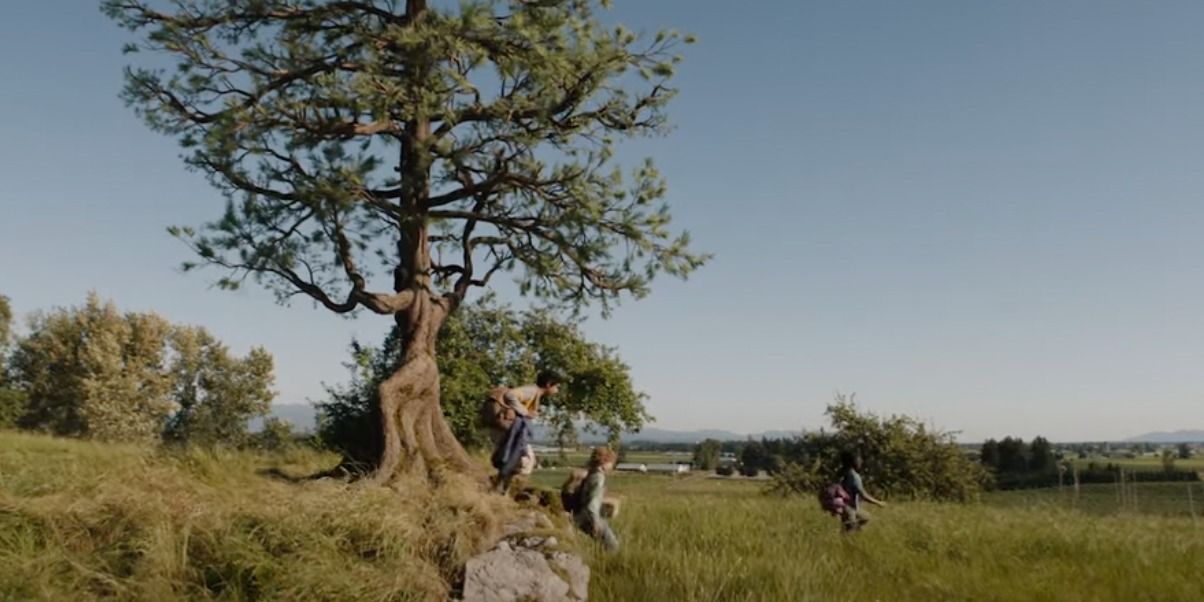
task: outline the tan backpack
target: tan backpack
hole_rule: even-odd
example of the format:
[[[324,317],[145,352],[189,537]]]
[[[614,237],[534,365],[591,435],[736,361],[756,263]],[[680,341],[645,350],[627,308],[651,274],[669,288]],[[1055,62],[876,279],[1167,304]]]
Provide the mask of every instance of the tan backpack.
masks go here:
[[[574,513],[581,508],[581,496],[584,483],[588,476],[588,471],[583,468],[576,468],[571,470],[568,477],[562,486],[560,495],[561,497],[562,506],[566,512]]]
[[[505,432],[509,430],[513,424],[516,417],[516,411],[507,405],[504,398],[505,393],[510,389],[506,387],[497,387],[490,390],[489,394],[482,402],[479,414],[479,418],[482,425],[492,430]]]
[[[576,468],[571,470],[568,477],[562,486],[560,494],[562,506],[567,513],[574,514],[584,506],[582,497],[584,493],[583,487],[589,474],[588,470],[584,468]],[[618,515],[621,500],[615,497],[603,495],[601,513],[604,518],[612,518]]]

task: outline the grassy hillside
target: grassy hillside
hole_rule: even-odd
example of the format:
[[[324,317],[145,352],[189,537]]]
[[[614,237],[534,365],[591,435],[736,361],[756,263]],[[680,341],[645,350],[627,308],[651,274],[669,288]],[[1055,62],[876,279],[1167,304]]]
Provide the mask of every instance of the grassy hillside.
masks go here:
[[[262,475],[274,466],[299,475],[330,464],[334,458],[306,451],[279,458],[241,453],[164,452],[0,432],[0,600],[444,600],[462,562],[485,542],[514,507],[497,496],[481,496],[472,485],[453,481],[433,489],[416,482],[392,491],[320,482],[293,484]],[[625,499],[615,525],[624,543],[620,554],[590,552],[592,600],[696,600],[1002,600],[1194,600],[1204,598],[1204,525],[1186,517],[1121,514],[1103,517],[1029,499],[999,499],[973,506],[902,503],[875,512],[875,522],[864,532],[848,537],[808,499],[783,499],[762,495],[758,484],[745,481],[620,474],[609,479],[612,491]],[[558,485],[565,472],[538,473],[536,483]]]
[[[324,482],[294,484],[261,475],[262,470],[277,466],[298,475],[332,465],[335,459],[308,451],[277,459],[245,453],[166,453],[150,450],[0,432],[0,600],[180,600],[423,600],[444,598],[459,566],[496,530],[496,522],[512,509],[497,496],[480,496],[466,483],[450,483],[433,490],[417,482],[399,492]]]

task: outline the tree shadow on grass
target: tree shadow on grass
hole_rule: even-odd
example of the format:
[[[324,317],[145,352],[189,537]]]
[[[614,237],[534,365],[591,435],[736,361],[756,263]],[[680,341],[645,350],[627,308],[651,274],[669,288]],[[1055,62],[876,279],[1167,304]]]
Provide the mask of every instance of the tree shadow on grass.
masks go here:
[[[351,466],[346,463],[341,463],[333,468],[314,473],[298,475],[290,473],[279,467],[264,468],[257,471],[257,474],[274,480],[297,484],[327,479],[335,480],[349,483],[364,479],[370,472],[368,468]]]

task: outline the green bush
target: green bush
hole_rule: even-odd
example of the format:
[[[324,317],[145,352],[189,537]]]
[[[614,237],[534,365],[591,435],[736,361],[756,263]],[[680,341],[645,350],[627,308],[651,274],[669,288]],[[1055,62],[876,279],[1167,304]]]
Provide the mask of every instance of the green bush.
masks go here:
[[[831,481],[830,477],[824,474],[819,461],[815,460],[807,464],[792,462],[785,463],[779,472],[775,473],[768,487],[768,491],[781,495],[815,495],[826,485]]]
[[[576,437],[575,424],[585,419],[617,436],[621,430],[638,430],[648,417],[643,405],[644,395],[634,389],[627,368],[613,349],[586,340],[577,326],[546,311],[518,312],[489,298],[463,306],[447,320],[439,334],[440,403],[444,416],[459,442],[467,448],[484,448],[492,445],[488,433],[478,422],[480,405],[491,388],[501,385],[517,386],[534,382],[537,370],[552,367],[566,378],[558,394],[546,400],[540,410],[540,421],[549,425],[560,445],[574,445]],[[329,448],[343,453],[350,462],[371,465],[379,456],[383,444],[378,423],[379,385],[399,367],[402,354],[399,332],[394,327],[377,348],[352,343],[351,383],[327,388],[328,399],[319,404],[318,438]]]
[[[276,417],[265,417],[262,429],[249,437],[249,442],[252,448],[270,452],[285,451],[290,449],[297,445],[297,436],[293,431],[291,424],[284,420]]]
[[[0,429],[8,429],[17,427],[20,417],[25,414],[27,407],[27,397],[25,393],[18,389],[0,386]]]
[[[273,357],[262,348],[253,348],[244,359],[231,355],[228,348],[202,327],[173,325],[155,313],[122,312],[112,303],[91,292],[82,306],[39,313],[32,318],[29,335],[17,341],[8,370],[0,370],[0,426],[15,424],[22,428],[60,435],[128,442],[168,441],[210,444],[242,444],[249,418],[265,413],[273,396]]]
[[[879,417],[870,413],[859,412],[850,398],[839,397],[826,411],[835,432],[810,434],[799,439],[781,472],[775,475],[769,490],[781,493],[815,493],[824,484],[839,479],[841,453],[846,450],[858,452],[864,460],[862,473],[868,488],[877,495],[893,498],[958,501],[963,502],[975,499],[990,483],[990,474],[980,463],[964,455],[950,434],[930,430],[921,422],[906,416]]]

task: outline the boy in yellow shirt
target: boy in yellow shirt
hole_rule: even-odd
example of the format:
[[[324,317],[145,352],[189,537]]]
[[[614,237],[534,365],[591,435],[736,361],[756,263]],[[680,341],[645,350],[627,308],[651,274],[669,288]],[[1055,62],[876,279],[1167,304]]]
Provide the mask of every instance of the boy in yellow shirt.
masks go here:
[[[558,393],[562,378],[554,372],[544,371],[537,376],[536,384],[519,387],[506,390],[502,397],[507,407],[515,411],[516,417],[505,437],[500,439],[493,455],[493,461],[499,472],[496,483],[498,493],[507,492],[511,478],[519,470],[523,456],[532,456],[529,443],[532,436],[529,421],[538,416],[539,408],[543,398]]]
[[[520,415],[529,419],[537,416],[542,397],[558,394],[561,379],[556,373],[549,371],[543,371],[537,376],[536,384],[523,386],[509,389],[503,394],[503,399],[508,406],[513,409]]]

